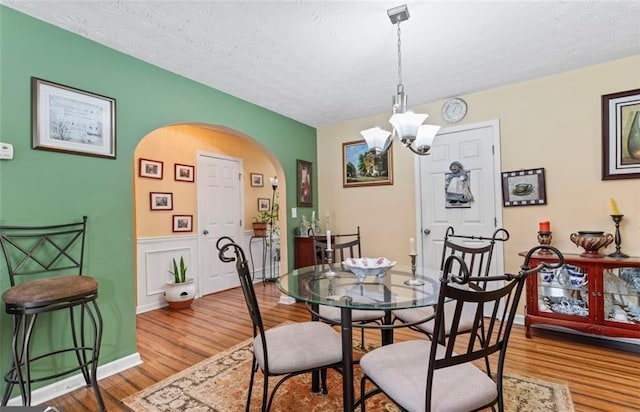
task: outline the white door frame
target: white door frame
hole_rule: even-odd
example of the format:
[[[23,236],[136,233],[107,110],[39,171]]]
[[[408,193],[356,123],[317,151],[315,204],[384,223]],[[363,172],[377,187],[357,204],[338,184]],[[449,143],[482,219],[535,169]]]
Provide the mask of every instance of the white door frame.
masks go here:
[[[443,128],[440,132],[452,133],[481,128],[490,127],[492,131],[492,140],[494,155],[494,184],[496,189],[494,192],[494,204],[496,221],[495,225],[497,229],[503,226],[502,207],[502,197],[501,162],[500,129],[499,118],[481,122]],[[423,185],[421,180],[422,174],[420,163],[420,159],[417,154],[414,158],[415,205],[416,217],[416,229],[415,238],[417,241],[417,250],[423,250],[423,244],[424,238],[423,234],[424,226],[421,209],[422,189]],[[497,273],[504,273],[504,253],[503,242],[496,242],[494,250],[494,255]],[[419,262],[417,266],[420,268],[424,267],[423,256],[419,256]]]

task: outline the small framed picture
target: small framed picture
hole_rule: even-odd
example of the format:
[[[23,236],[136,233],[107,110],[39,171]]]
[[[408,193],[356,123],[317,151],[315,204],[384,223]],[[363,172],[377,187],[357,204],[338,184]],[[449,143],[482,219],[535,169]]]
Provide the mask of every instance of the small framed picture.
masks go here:
[[[503,204],[505,207],[512,206],[543,205],[547,203],[545,184],[545,179],[544,168],[521,170],[502,173]]]
[[[297,159],[297,206],[302,207],[313,207],[312,172],[312,162]]]
[[[34,149],[54,151],[115,159],[116,155],[116,146],[115,99],[67,86],[32,77],[32,145]]]
[[[175,166],[174,177],[176,181],[194,182],[194,170],[195,172],[194,166],[182,164],[177,164],[176,162]]]
[[[173,194],[171,193],[154,192],[150,192],[150,210],[173,210],[173,204],[172,200]]]
[[[264,185],[263,178],[263,174],[255,173],[251,173],[250,176],[251,182],[251,186],[254,187],[263,187]]]
[[[270,209],[270,199],[266,198],[258,198],[258,211],[269,211]]]
[[[163,163],[164,162],[141,158],[139,160],[139,176],[148,178],[161,179],[163,178]]]
[[[192,232],[192,225],[193,215],[173,215],[173,225],[172,232]]]

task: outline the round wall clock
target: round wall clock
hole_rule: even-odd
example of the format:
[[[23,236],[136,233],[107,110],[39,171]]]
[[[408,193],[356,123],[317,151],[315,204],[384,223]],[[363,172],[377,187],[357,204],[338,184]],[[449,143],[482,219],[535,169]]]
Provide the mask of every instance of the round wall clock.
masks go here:
[[[441,112],[442,117],[445,121],[450,123],[454,123],[458,122],[464,118],[467,112],[467,103],[463,99],[459,98],[450,98],[443,104]]]

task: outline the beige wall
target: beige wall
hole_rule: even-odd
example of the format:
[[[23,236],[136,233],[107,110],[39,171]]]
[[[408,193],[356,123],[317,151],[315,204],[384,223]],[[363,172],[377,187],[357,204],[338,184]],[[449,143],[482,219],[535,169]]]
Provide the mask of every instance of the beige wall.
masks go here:
[[[545,167],[548,205],[539,206],[508,207],[503,209],[503,224],[511,232],[511,239],[505,246],[505,270],[516,272],[523,259],[516,255],[537,243],[536,236],[539,220],[550,220],[554,245],[566,253],[579,252],[568,236],[577,230],[602,230],[613,233],[614,227],[610,217],[609,198],[615,198],[619,209],[625,216],[621,225],[622,251],[640,257],[640,179],[601,181],[601,95],[640,87],[640,56],[629,58],[543,78],[461,96],[469,104],[469,112],[460,124],[473,123],[494,119],[500,119],[502,171]],[[318,129],[318,155],[320,215],[331,212],[333,229],[340,232],[360,225],[363,236],[363,253],[372,256],[384,256],[407,264],[408,239],[416,233],[415,203],[414,154],[394,142],[394,185],[353,188],[342,188],[341,156],[342,142],[360,140],[360,130],[378,125],[388,129],[388,113]],[[412,108],[415,112],[430,113],[427,123],[448,126],[440,117],[441,100]],[[407,92],[411,100],[410,79],[407,79]],[[605,252],[614,250],[611,246]]]
[[[135,189],[136,233],[137,237],[173,236],[171,222],[173,214],[194,215],[193,230],[197,233],[197,187],[198,171],[196,170],[196,183],[190,183],[174,180],[174,164],[178,163],[197,166],[197,151],[220,154],[243,159],[244,172],[244,195],[245,209],[244,226],[246,230],[250,230],[253,217],[258,215],[257,198],[267,198],[271,200],[272,189],[269,183],[269,177],[283,174],[277,173],[273,161],[256,142],[222,130],[190,125],[176,125],[158,129],[148,134],[139,144],[135,152]],[[164,175],[162,180],[138,177],[139,157],[164,162]],[[173,211],[150,211],[149,192],[173,192]],[[261,173],[264,177],[264,187],[251,187],[250,173]],[[283,182],[280,178],[281,186],[279,190],[284,191]],[[183,233],[189,235],[193,233]]]

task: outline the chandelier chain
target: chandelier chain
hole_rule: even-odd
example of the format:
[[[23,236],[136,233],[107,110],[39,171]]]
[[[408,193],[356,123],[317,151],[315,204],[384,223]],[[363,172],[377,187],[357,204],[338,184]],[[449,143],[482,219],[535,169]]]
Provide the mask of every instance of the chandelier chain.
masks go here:
[[[402,85],[402,71],[401,50],[401,33],[400,22],[397,23],[398,47],[398,73],[399,85]]]

